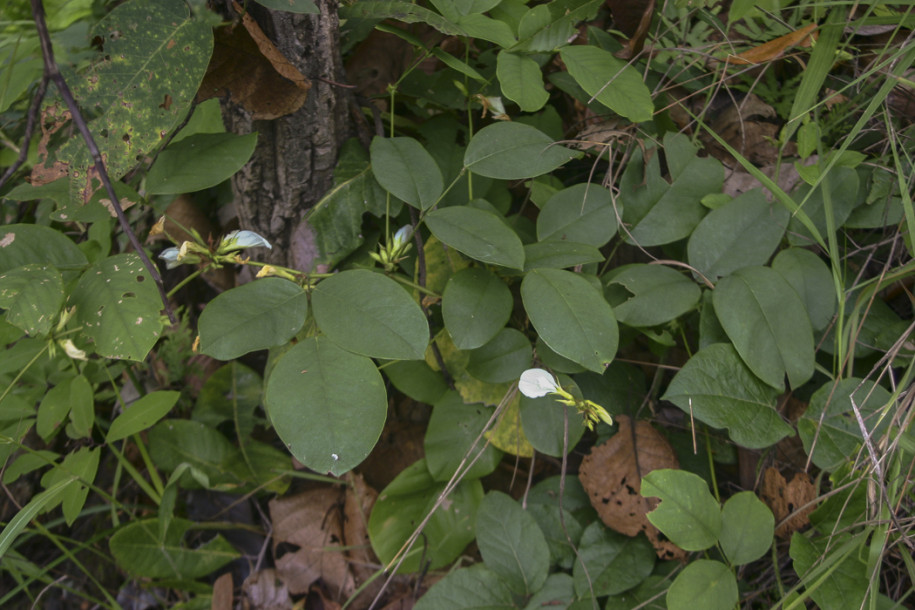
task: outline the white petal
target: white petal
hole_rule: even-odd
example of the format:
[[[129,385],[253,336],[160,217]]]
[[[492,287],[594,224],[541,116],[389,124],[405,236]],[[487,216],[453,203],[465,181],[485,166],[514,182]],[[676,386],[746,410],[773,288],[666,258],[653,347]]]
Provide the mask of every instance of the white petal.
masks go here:
[[[221,243],[221,249],[229,250],[240,249],[263,246],[268,248],[272,248],[269,242],[264,238],[255,232],[246,230],[237,230],[231,232],[224,237]]]
[[[405,225],[398,230],[395,234],[393,238],[393,247],[396,249],[409,240],[413,233],[413,229],[411,225]]]
[[[537,398],[542,397],[556,390],[558,385],[552,375],[546,370],[537,368],[533,368],[523,372],[520,378],[518,388],[526,396],[530,398]]]
[[[175,247],[171,247],[162,251],[158,256],[158,257],[166,262],[166,268],[171,269],[178,266],[179,249]]]

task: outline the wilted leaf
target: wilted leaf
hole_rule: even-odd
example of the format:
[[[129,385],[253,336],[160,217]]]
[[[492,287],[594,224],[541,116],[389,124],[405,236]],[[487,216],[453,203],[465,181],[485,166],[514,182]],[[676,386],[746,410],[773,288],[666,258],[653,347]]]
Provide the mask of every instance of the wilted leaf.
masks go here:
[[[810,524],[809,515],[815,508],[816,489],[807,473],[797,472],[789,483],[775,467],[768,467],[764,472],[760,490],[760,495],[772,511],[778,526],[774,534],[784,539],[789,538],[797,531]]]
[[[817,27],[817,23],[811,23],[804,27],[748,50],[727,58],[727,63],[735,65],[757,64],[774,60],[782,56],[789,47],[797,45],[808,47],[812,45],[816,37],[812,34]]]
[[[592,448],[591,453],[584,458],[580,467],[579,478],[594,508],[607,526],[627,536],[634,536],[643,531],[654,546],[659,557],[663,559],[681,559],[685,557],[685,552],[660,535],[658,530],[645,516],[659,504],[657,500],[644,497],[640,493],[642,476],[656,469],[680,467],[677,457],[667,440],[645,420],[637,420],[633,432],[631,419],[624,415],[617,415],[615,419],[620,429],[606,443]]]

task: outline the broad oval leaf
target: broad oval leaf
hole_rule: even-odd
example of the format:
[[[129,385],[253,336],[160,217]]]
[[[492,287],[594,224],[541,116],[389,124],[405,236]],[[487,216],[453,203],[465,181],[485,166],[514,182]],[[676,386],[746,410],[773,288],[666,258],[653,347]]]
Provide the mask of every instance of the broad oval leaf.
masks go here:
[[[424,455],[429,472],[435,481],[448,482],[467,458],[472,465],[466,470],[462,471],[462,477],[469,479],[479,478],[489,474],[497,467],[503,454],[493,446],[480,441],[481,435],[491,416],[493,410],[481,404],[466,404],[456,391],[450,390],[435,403],[423,442]],[[468,458],[468,452],[475,443],[477,444]]]
[[[598,184],[584,183],[572,186],[555,193],[543,207],[537,219],[537,236],[539,241],[556,240],[585,243],[597,247],[605,246],[616,233],[618,227],[617,218],[609,191]]]
[[[369,519],[368,531],[373,549],[381,561],[387,565],[401,550],[404,544],[436,503],[446,484],[433,481],[423,458],[403,470],[379,495]],[[424,530],[422,536],[407,553],[406,558],[400,568],[399,572],[415,572],[421,569],[438,569],[452,562],[474,538],[474,526],[477,509],[483,497],[482,485],[478,479],[464,479],[457,485],[448,498],[432,515]]]
[[[760,189],[752,189],[705,216],[690,236],[687,250],[689,263],[712,282],[743,267],[765,264],[779,244],[789,220],[789,212],[784,206],[768,202]]]
[[[515,592],[524,595],[531,595],[542,587],[548,575],[550,554],[544,534],[530,513],[522,509],[518,502],[502,492],[492,491],[485,496],[478,509],[476,521],[476,539],[483,560],[487,567],[500,575],[505,583]]]
[[[502,50],[497,55],[497,76],[503,94],[509,99],[517,103],[521,110],[525,112],[534,112],[542,108],[550,97],[544,87],[540,67],[534,60],[529,57]]]
[[[466,371],[475,378],[488,383],[498,384],[517,380],[522,372],[530,367],[532,360],[531,343],[524,334],[514,328],[502,328],[491,341],[477,349],[470,351]]]
[[[320,282],[312,292],[312,303],[315,319],[322,332],[332,341],[348,351],[370,357],[397,360],[418,360],[423,358],[429,341],[428,321],[419,306],[404,288],[388,277],[368,270],[346,270]]]
[[[81,250],[61,232],[40,225],[19,224],[0,226],[0,274],[28,264],[44,264],[51,265],[62,271],[80,269],[88,265],[88,260]]]
[[[253,154],[257,141],[257,134],[238,135],[230,133],[203,133],[192,135],[172,144],[160,153],[147,175],[146,187],[148,194],[175,194],[198,191],[215,186],[228,179],[244,166]]]
[[[870,380],[847,378],[836,382],[828,381],[813,394],[808,407],[798,424],[798,432],[805,449],[816,466],[824,470],[833,471],[848,460],[853,459],[863,439],[861,428],[855,413],[856,409],[865,423],[869,437],[879,437],[886,428],[889,418],[880,418],[879,411],[891,404],[893,398],[886,389]]]
[[[419,599],[414,607],[415,610],[439,610],[444,607],[454,610],[513,610],[518,607],[514,602],[513,595],[500,576],[480,563],[468,567],[455,570],[436,583]]]
[[[584,418],[578,415],[575,409],[558,403],[555,396],[549,395],[533,399],[522,394],[519,405],[521,422],[525,437],[538,452],[554,457],[561,457],[564,451],[568,452],[576,445],[583,435],[586,428]],[[566,439],[565,417],[568,417],[568,435]]]
[[[722,527],[719,539],[720,544],[730,564],[734,566],[743,565],[761,558],[772,546],[775,527],[775,520],[772,511],[752,491],[738,492],[726,501],[722,509]]]
[[[101,260],[88,269],[81,277],[70,298],[69,304],[76,307],[75,320],[84,326],[82,333],[93,341],[96,352],[105,357],[142,361],[159,338],[162,325],[160,317],[161,302],[155,283],[136,254],[121,254]]]
[[[458,272],[449,279],[442,297],[442,317],[454,343],[459,349],[468,350],[480,347],[491,340],[508,321],[513,305],[513,300],[508,286],[495,275],[483,268],[468,268]]]
[[[521,270],[524,265],[524,248],[518,236],[495,214],[485,210],[463,206],[441,208],[426,215],[425,222],[430,231],[442,242],[470,257],[483,262]]]
[[[308,305],[307,296],[300,286],[285,279],[268,277],[229,290],[219,295],[208,304],[201,315],[199,323],[200,352],[221,360],[230,360],[250,352],[280,345],[292,338],[301,328],[304,323]]]
[[[718,561],[703,559],[699,559],[690,563],[675,579],[667,593],[666,600],[668,610],[695,610],[699,608],[706,610],[730,610],[738,605],[739,593],[734,573],[724,564]]]
[[[647,327],[660,325],[675,319],[695,308],[701,297],[701,289],[690,279],[670,268],[660,265],[635,264],[620,268],[609,276],[607,284],[607,297],[619,322],[635,327]]]
[[[772,268],[779,273],[798,294],[804,304],[814,330],[823,330],[828,325],[836,311],[835,285],[829,269],[824,261],[814,252],[801,248],[788,248],[778,253],[772,262]]]
[[[803,303],[797,293],[778,272],[766,267],[746,267],[721,280],[714,291],[713,300],[715,311],[723,328],[746,364],[758,377],[773,387],[782,390],[787,375],[792,388],[797,388],[813,376],[815,355],[812,328]]]
[[[181,392],[171,391],[157,391],[146,395],[133,403],[112,422],[105,439],[109,444],[150,428],[166,415],[177,402]]]
[[[592,263],[602,262],[605,258],[601,252],[592,245],[574,242],[549,240],[530,244],[524,246],[525,262],[524,271],[529,271],[533,269],[546,267],[550,268],[561,269]]]
[[[650,92],[636,69],[616,57],[611,53],[593,45],[572,45],[563,47],[560,51],[560,55],[570,74],[585,91],[611,110],[635,123],[651,120],[654,109]]]
[[[266,387],[265,404],[275,430],[294,457],[309,468],[339,476],[360,464],[371,451],[380,435],[386,416],[387,402],[383,379],[372,361],[368,358],[345,351],[324,337],[313,337],[300,342],[280,357],[270,374]]]
[[[778,392],[750,372],[731,344],[718,343],[710,345],[693,355],[675,376],[662,398],[671,401],[686,413],[713,427],[728,429],[730,438],[739,445],[753,449],[765,448],[792,434],[793,430],[775,410]]]
[[[371,157],[372,171],[377,181],[384,189],[410,205],[422,210],[429,209],[443,193],[443,180],[441,171],[433,158],[417,140],[407,137],[382,138],[376,136],[372,142],[370,151]]]
[[[53,266],[45,264],[28,264],[0,274],[0,309],[6,309],[6,317],[7,321],[32,336],[47,335],[56,319],[64,300],[64,288],[60,272]]]
[[[661,503],[646,516],[657,528],[675,544],[686,551],[699,551],[707,549],[717,542],[721,529],[721,510],[718,502],[711,494],[705,480],[693,473],[681,470],[667,469],[659,469],[643,475],[640,495],[644,497],[660,497]]]
[[[580,154],[554,143],[551,137],[531,126],[515,122],[497,122],[482,129],[471,139],[464,156],[464,167],[477,174],[493,178],[513,180],[534,177],[554,170]]]
[[[568,271],[544,268],[531,271],[525,277],[521,286],[522,300],[531,322],[546,345],[560,355],[577,363],[589,370],[600,373],[614,359],[618,345],[618,327],[611,307],[593,285],[579,275]]]
[[[575,561],[573,572],[575,591],[582,598],[590,597],[592,589],[595,596],[614,595],[635,587],[651,574],[656,561],[655,551],[645,536],[633,537],[625,536],[609,529],[603,523],[595,521],[585,529],[578,545],[578,556],[580,560]],[[586,571],[581,563],[588,567]]]
[[[128,522],[112,536],[109,543],[111,553],[118,566],[137,577],[157,579],[170,578],[193,580],[207,575],[238,557],[239,553],[219,534],[196,548],[188,548],[185,534],[196,526],[193,522],[182,519],[173,519],[162,540],[159,535],[159,518]]]

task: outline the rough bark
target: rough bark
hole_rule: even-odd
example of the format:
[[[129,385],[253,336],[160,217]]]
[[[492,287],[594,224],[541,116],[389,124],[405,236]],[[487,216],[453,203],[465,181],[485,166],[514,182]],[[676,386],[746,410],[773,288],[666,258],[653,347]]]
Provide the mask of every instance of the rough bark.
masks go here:
[[[295,113],[269,121],[253,120],[248,112],[230,101],[223,105],[227,128],[236,133],[259,132],[258,143],[251,161],[233,178],[237,211],[242,228],[253,230],[267,238],[275,247],[262,260],[307,271],[313,266],[307,244],[295,236],[304,215],[331,186],[339,148],[350,132],[349,97],[346,89],[326,81],[342,82],[344,78],[339,46],[338,4],[336,0],[316,0],[321,15],[301,15],[260,9],[256,3],[247,3],[251,14],[285,57],[313,82],[305,104]]]

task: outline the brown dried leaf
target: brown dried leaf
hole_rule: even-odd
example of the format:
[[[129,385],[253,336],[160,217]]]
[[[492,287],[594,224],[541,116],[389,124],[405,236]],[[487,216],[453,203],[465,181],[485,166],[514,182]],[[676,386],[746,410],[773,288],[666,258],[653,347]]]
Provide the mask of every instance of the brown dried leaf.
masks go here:
[[[590,454],[585,457],[580,468],[579,478],[593,506],[605,524],[612,529],[629,536],[644,532],[654,546],[659,557],[663,559],[683,559],[686,553],[668,540],[662,539],[659,532],[645,516],[658,505],[659,499],[642,497],[640,493],[642,476],[654,470],[664,468],[679,468],[679,463],[672,448],[665,438],[646,421],[638,420],[633,431],[630,417],[621,415],[616,417],[620,430],[604,444],[593,448]]]
[[[215,582],[213,586],[213,593],[211,603],[211,610],[233,610],[233,582],[232,573],[228,572],[220,576]]]
[[[350,568],[354,576],[357,587],[368,581],[380,568],[378,560],[372,550],[367,529],[368,519],[378,495],[377,491],[367,485],[361,475],[348,473],[346,477],[348,485],[346,491],[344,506],[344,542],[348,549],[346,554],[350,562]],[[383,579],[374,579],[349,606],[355,610],[368,607],[383,584]]]
[[[251,574],[244,582],[242,588],[242,607],[246,610],[292,610],[293,604],[288,588],[278,577],[275,570],[271,568]]]
[[[273,529],[273,549],[277,573],[293,595],[307,592],[312,584],[320,578],[330,590],[337,592],[344,598],[349,596],[355,589],[354,581],[344,554],[340,548],[343,544],[342,515],[340,509],[343,498],[340,490],[332,488],[319,488],[293,497],[271,500],[269,506]],[[280,555],[281,550],[289,545],[298,550]]]
[[[655,0],[607,0],[606,5],[610,9],[615,27],[627,36],[629,40],[623,50],[617,53],[616,56],[625,59],[629,59],[636,55],[642,50],[654,12]]]
[[[808,475],[797,471],[789,484],[776,468],[770,467],[765,470],[760,491],[761,498],[767,504],[774,514],[777,525],[775,534],[784,539],[789,538],[795,532],[809,525],[809,515],[815,508],[816,489]]]
[[[727,60],[729,64],[738,65],[757,64],[772,61],[781,57],[788,48],[794,46],[810,46],[816,37],[812,34],[817,27],[817,23],[812,23],[804,27],[741,53],[735,56],[729,56]]]
[[[214,51],[196,99],[197,103],[213,97],[228,97],[248,110],[254,119],[272,119],[296,112],[304,103],[312,83],[285,57],[267,37],[251,16],[244,12],[242,16],[242,28],[235,25],[217,30],[214,41]],[[237,3],[232,4],[240,14],[243,10]]]

